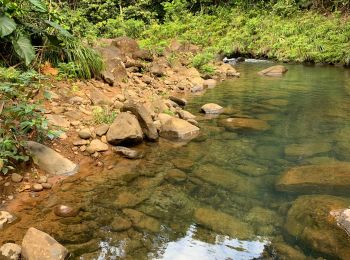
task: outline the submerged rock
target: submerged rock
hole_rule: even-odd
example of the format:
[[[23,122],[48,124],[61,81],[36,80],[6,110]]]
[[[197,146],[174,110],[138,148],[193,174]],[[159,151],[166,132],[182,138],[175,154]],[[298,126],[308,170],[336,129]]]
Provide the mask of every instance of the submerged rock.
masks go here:
[[[123,231],[128,229],[131,228],[132,224],[130,220],[123,218],[119,216],[115,216],[117,217],[114,217],[113,222],[111,224],[111,230],[117,232]]]
[[[291,208],[289,209],[285,227],[289,234],[309,246],[315,251],[328,257],[338,259],[350,259],[350,252],[349,237],[346,232],[337,226],[337,221],[330,213],[335,210],[343,209],[349,206],[350,200],[338,197],[325,195],[310,195],[299,197],[293,204]]]
[[[39,168],[52,175],[72,175],[79,171],[79,166],[74,163],[68,159],[64,157],[52,149],[44,145],[32,141],[28,141],[26,147],[28,149],[29,153],[32,157],[35,164],[39,166]]]
[[[165,179],[172,183],[180,183],[186,181],[187,177],[186,173],[183,172],[183,171],[176,169],[170,169],[165,176]]]
[[[139,192],[140,193],[133,193],[126,191],[119,193],[116,200],[112,204],[118,208],[132,208],[139,204],[146,199],[147,199],[147,195],[148,194]]]
[[[63,260],[67,257],[68,253],[67,249],[60,244],[53,238],[47,234],[35,228],[29,228],[24,237],[22,243],[22,255],[24,259],[37,260]]]
[[[285,154],[286,156],[295,157],[306,157],[311,156],[316,154],[329,152],[332,148],[332,146],[328,143],[310,143],[308,144],[292,144],[285,147]]]
[[[18,245],[13,243],[6,243],[0,247],[0,259],[7,260],[18,260],[20,259],[20,255],[22,250],[21,246]]]
[[[194,138],[199,134],[200,130],[199,128],[184,120],[177,118],[171,117],[162,124],[160,135],[161,137],[172,140],[189,140]]]
[[[287,72],[289,70],[284,66],[280,65],[276,65],[263,70],[258,73],[259,75],[270,76],[280,76]]]
[[[278,191],[301,193],[302,194],[322,193],[331,194],[340,194],[349,195],[350,191],[350,163],[346,162],[335,162],[337,163],[329,164],[300,166],[292,168],[283,173],[279,180],[277,181],[275,186]]]
[[[194,218],[197,223],[205,227],[221,234],[228,235],[233,238],[244,239],[249,239],[253,235],[253,231],[249,225],[232,216],[222,212],[209,208],[197,208],[194,213]]]
[[[142,152],[137,151],[126,147],[118,146],[113,149],[116,153],[120,154],[129,159],[140,159],[144,157],[144,153]]]
[[[271,126],[263,120],[246,118],[229,118],[221,120],[217,123],[221,126],[225,127],[227,130],[231,130],[232,131],[241,129],[243,130],[247,130],[264,131],[270,129]]]
[[[121,112],[117,117],[109,129],[106,136],[109,143],[113,145],[124,144],[136,144],[142,142],[143,138],[143,133],[139,123],[135,115],[125,112]]]
[[[59,205],[55,207],[54,210],[53,209],[55,215],[61,217],[74,217],[78,215],[79,213],[79,209],[74,208],[70,206],[64,205]]]
[[[151,232],[156,233],[160,231],[160,224],[158,220],[143,213],[132,209],[124,209],[123,212],[126,215],[130,218],[134,227],[139,229],[144,230]]]

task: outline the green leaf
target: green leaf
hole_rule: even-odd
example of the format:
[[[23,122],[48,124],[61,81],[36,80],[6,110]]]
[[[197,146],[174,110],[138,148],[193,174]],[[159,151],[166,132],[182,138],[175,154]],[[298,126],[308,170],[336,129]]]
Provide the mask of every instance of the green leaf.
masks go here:
[[[16,28],[16,24],[14,20],[4,15],[2,16],[0,16],[0,37],[3,37],[8,35],[12,33]]]
[[[45,21],[45,22],[54,28],[58,30],[60,34],[66,37],[71,38],[72,36],[72,34],[71,34],[61,26],[58,24],[52,21],[46,20]]]
[[[35,52],[34,48],[31,43],[30,39],[22,35],[20,35],[17,39],[12,41],[13,46],[15,51],[18,55],[20,57],[24,60],[26,65],[28,66],[32,61],[35,57]]]
[[[43,12],[47,12],[47,8],[45,4],[41,1],[39,0],[29,0],[35,8],[36,11]]]

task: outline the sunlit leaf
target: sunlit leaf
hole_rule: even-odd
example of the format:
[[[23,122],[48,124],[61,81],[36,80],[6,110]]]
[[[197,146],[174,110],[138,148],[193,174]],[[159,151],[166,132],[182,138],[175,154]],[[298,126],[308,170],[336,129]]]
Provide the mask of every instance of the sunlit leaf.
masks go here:
[[[0,16],[0,37],[3,37],[8,35],[12,33],[16,28],[16,24],[14,20],[4,15],[2,16]]]
[[[15,52],[24,60],[26,65],[28,66],[32,61],[35,57],[35,52],[34,48],[31,43],[30,39],[22,35],[20,35],[17,39],[12,42]]]

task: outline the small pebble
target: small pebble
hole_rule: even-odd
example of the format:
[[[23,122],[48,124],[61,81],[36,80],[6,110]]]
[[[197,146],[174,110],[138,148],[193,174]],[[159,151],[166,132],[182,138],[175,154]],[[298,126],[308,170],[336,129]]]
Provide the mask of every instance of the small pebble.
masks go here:
[[[13,195],[9,195],[7,198],[10,200],[13,200],[14,198],[14,196]]]
[[[110,170],[114,168],[113,166],[108,166],[108,168],[106,169]]]
[[[38,192],[43,190],[43,188],[42,184],[36,183],[34,184],[33,184],[31,188],[32,190],[33,191]]]
[[[22,181],[23,180],[23,176],[19,174],[15,173],[14,172],[11,176],[12,183],[13,182],[18,183]]]
[[[10,182],[7,182],[3,185],[6,187],[10,186]]]
[[[37,182],[40,184],[46,183],[48,179],[47,176],[43,176],[45,175],[41,176],[40,176]]]
[[[51,189],[52,188],[52,184],[50,183],[43,183],[42,185],[44,189]]]
[[[99,167],[102,167],[103,165],[103,163],[99,161],[98,161],[96,165]]]

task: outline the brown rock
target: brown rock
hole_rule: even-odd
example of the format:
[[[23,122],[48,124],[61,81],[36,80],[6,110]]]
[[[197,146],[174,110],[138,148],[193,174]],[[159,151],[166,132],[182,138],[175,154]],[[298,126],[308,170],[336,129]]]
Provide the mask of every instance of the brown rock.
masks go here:
[[[173,117],[168,120],[167,119],[163,125],[162,123],[162,126],[160,134],[163,138],[174,140],[188,140],[194,138],[199,134],[200,130],[199,128],[191,124],[184,120],[177,118],[173,118]]]
[[[54,208],[54,213],[56,216],[63,217],[74,217],[78,215],[79,213],[79,209],[76,209],[70,206],[64,205],[59,205]]]
[[[207,114],[219,114],[223,112],[223,107],[221,107],[221,106],[214,103],[209,103],[207,104],[206,104],[201,107],[201,111]]]
[[[139,50],[140,50],[138,43],[135,40],[128,37],[122,36],[124,37],[119,37],[113,40],[111,44],[113,46],[117,47],[122,53],[127,54],[131,54]]]
[[[280,76],[287,72],[289,70],[284,66],[280,65],[276,65],[263,70],[258,73],[259,75],[272,76]]]
[[[119,216],[118,216],[114,218],[112,223],[111,224],[111,230],[115,232],[119,232],[121,231],[128,230],[132,225],[131,221],[130,221],[127,219],[123,218]]]
[[[245,130],[249,130],[264,131],[270,129],[270,125],[264,121],[263,120],[246,118],[228,118],[219,121],[219,125],[224,127],[228,130],[234,130],[232,131],[239,129]]]

